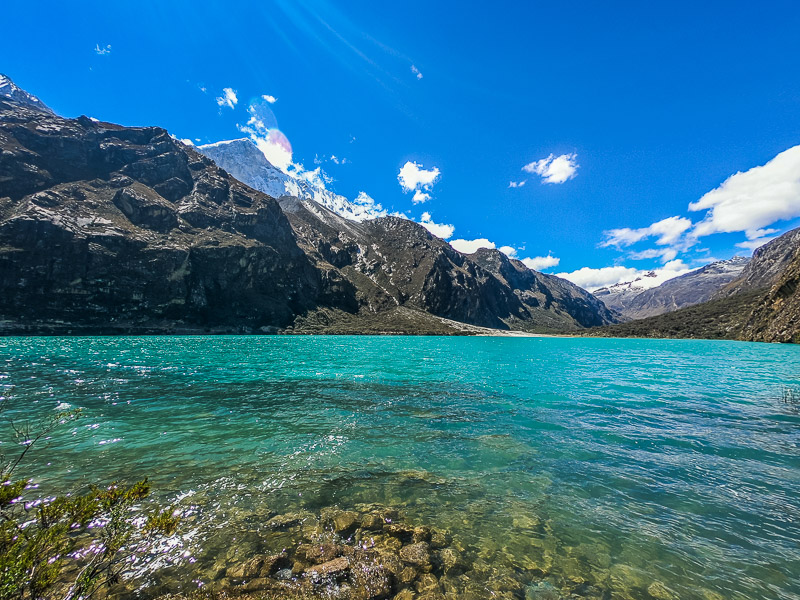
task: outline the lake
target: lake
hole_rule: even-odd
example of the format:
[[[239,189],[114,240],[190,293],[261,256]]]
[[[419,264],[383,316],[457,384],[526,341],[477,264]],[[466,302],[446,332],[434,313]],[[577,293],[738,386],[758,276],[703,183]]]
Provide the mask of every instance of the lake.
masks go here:
[[[83,408],[83,418],[56,431],[47,447],[38,448],[20,475],[32,475],[43,493],[79,489],[91,483],[150,477],[155,497],[175,503],[185,516],[179,532],[133,573],[141,580],[168,590],[208,584],[233,546],[239,556],[296,542],[284,531],[272,538],[266,523],[274,514],[372,505],[395,508],[409,521],[448,530],[468,562],[467,578],[490,597],[503,597],[500,579],[514,580],[520,587],[510,597],[546,597],[550,594],[613,598],[800,599],[800,408],[781,399],[785,389],[800,389],[800,347],[716,341],[553,338],[234,336],[218,337],[0,338],[0,391],[8,406],[4,416],[17,420],[38,419],[68,408]]]

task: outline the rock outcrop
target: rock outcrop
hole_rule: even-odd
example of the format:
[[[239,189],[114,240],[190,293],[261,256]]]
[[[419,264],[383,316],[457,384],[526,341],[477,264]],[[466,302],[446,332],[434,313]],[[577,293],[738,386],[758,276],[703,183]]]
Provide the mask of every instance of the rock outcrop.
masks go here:
[[[744,333],[744,338],[753,341],[785,342],[800,343],[800,229],[792,231],[791,239],[796,240],[795,252],[793,256],[769,291],[753,310],[745,326]]]
[[[0,315],[8,327],[44,331],[156,331],[192,328],[242,331],[277,328],[291,324],[295,316],[316,305],[322,284],[319,274],[297,244],[288,221],[275,200],[236,181],[207,158],[175,140],[160,128],[128,128],[83,118],[67,120],[35,107],[0,98],[0,288],[3,298]]]

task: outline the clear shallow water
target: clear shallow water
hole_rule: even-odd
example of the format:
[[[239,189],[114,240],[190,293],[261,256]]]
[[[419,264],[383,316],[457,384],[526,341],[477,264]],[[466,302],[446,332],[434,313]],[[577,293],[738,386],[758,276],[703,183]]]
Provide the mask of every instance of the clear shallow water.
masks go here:
[[[505,570],[528,582],[544,576],[558,587],[583,580],[608,591],[612,598],[652,598],[662,585],[681,598],[800,599],[800,414],[780,399],[785,386],[800,387],[800,347],[727,342],[537,338],[264,337],[150,337],[146,338],[0,338],[0,394],[9,398],[14,419],[42,417],[67,404],[85,409],[79,424],[58,431],[28,467],[45,491],[97,482],[148,476],[159,495],[179,502],[187,517],[168,557],[183,580],[205,580],[216,559],[236,544],[244,554],[256,547],[266,512],[376,502],[400,508],[410,519],[450,529],[480,567]]]

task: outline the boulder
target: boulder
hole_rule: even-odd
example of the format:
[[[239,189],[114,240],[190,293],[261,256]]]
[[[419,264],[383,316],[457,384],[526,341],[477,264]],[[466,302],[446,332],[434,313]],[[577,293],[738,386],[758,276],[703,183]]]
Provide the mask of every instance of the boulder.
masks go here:
[[[421,542],[405,546],[401,549],[399,555],[401,560],[406,563],[424,570],[430,570],[430,555],[428,543]]]

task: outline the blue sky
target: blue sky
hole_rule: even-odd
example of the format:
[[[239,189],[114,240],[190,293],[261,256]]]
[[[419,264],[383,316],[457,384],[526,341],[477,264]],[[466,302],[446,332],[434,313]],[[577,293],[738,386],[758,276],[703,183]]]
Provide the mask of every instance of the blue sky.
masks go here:
[[[454,227],[453,240],[485,239],[552,273],[581,271],[570,278],[589,288],[627,278],[644,269],[665,269],[667,275],[735,254],[749,254],[752,247],[800,223],[800,6],[795,2],[547,2],[333,2],[322,0],[273,0],[257,2],[39,2],[35,6],[13,0],[2,8],[6,24],[0,69],[63,116],[87,115],[124,125],[161,125],[177,136],[204,143],[244,136],[250,102],[268,94],[278,126],[292,144],[292,160],[310,170],[320,166],[334,181],[328,186],[351,199],[364,191],[388,209]],[[405,190],[397,177],[408,162],[419,166]],[[235,91],[236,103],[225,103],[225,87]],[[425,176],[436,168],[439,177],[424,186]]]

